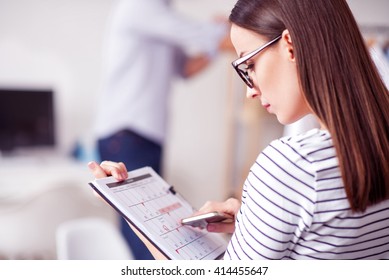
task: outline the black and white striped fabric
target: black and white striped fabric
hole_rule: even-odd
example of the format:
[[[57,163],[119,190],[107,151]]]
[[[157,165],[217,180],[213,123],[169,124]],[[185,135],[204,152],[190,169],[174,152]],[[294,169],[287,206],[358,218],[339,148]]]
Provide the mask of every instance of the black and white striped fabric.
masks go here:
[[[327,131],[315,129],[294,137],[284,138],[274,141],[260,154],[252,167],[244,185],[242,196],[242,205],[236,221],[236,228],[225,255],[225,259],[389,259],[389,200],[369,208],[363,213],[353,213],[350,208],[343,185],[336,155],[330,135]]]

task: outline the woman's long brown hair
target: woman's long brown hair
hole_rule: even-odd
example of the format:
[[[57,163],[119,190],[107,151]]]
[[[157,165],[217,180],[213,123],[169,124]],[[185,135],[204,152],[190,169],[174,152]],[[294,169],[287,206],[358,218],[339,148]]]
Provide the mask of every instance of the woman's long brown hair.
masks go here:
[[[316,115],[329,130],[336,150],[343,181],[349,202],[353,211],[363,211],[369,206],[389,198],[389,94],[370,56],[356,22],[345,0],[314,1],[310,0],[238,0],[230,16],[230,22],[271,39],[281,34],[283,30],[288,29],[293,42],[300,85],[306,100]]]

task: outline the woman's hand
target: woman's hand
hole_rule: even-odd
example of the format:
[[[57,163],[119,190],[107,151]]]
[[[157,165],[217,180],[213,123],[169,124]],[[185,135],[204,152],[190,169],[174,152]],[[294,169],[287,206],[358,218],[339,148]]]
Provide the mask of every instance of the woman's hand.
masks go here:
[[[88,163],[88,166],[90,170],[95,177],[96,178],[101,178],[109,176],[113,176],[116,179],[120,181],[126,180],[128,176],[126,166],[121,162],[103,161],[100,165],[97,163],[93,161],[92,161]]]
[[[234,198],[230,198],[223,202],[208,201],[195,213],[198,214],[206,213],[215,211],[222,212],[234,217],[234,221],[236,216],[236,215],[239,210],[241,205],[240,201]],[[213,232],[233,233],[235,229],[235,222],[227,223],[219,222],[217,223],[208,223],[207,227],[207,231]]]
[[[93,161],[92,161],[88,163],[88,167],[96,179],[103,178],[111,175],[116,179],[120,181],[124,180],[128,177],[127,170],[125,166],[122,162],[116,163],[118,162],[107,161],[103,161],[100,165],[97,163]],[[95,196],[99,198],[105,202],[101,197],[95,190],[94,192]]]

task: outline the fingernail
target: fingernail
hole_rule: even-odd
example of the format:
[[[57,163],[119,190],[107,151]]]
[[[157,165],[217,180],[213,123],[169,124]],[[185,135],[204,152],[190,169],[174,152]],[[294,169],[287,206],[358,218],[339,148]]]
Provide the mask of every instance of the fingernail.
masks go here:
[[[119,180],[123,180],[122,175],[122,174],[116,171],[114,171],[113,170],[112,175],[115,175],[113,176]]]
[[[207,231],[209,232],[213,232],[215,228],[215,226],[211,224],[208,224],[206,228]]]
[[[93,170],[96,166],[96,163],[94,162],[90,162],[86,165],[88,165],[89,169]]]

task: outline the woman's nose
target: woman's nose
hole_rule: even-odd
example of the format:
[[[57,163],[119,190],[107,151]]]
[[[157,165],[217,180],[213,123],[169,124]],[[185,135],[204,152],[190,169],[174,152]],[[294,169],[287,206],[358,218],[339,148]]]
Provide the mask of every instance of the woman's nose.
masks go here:
[[[247,87],[246,97],[249,98],[254,98],[260,95],[260,91],[254,86],[253,88]]]

